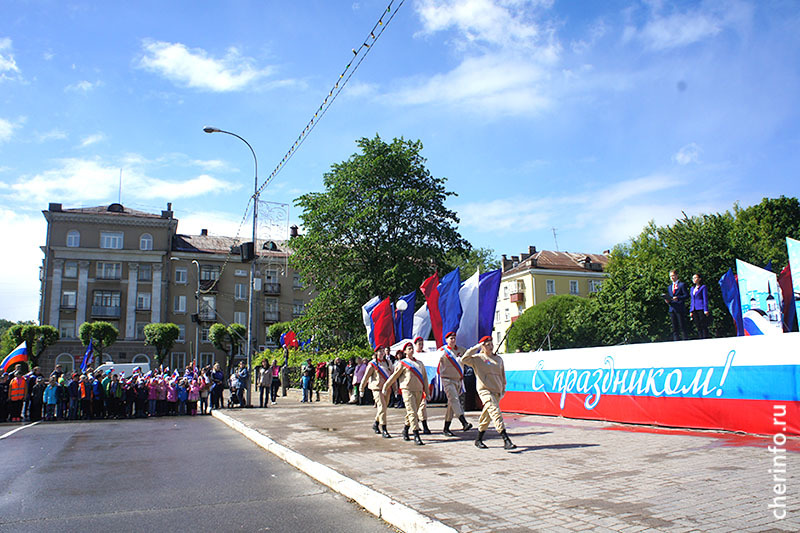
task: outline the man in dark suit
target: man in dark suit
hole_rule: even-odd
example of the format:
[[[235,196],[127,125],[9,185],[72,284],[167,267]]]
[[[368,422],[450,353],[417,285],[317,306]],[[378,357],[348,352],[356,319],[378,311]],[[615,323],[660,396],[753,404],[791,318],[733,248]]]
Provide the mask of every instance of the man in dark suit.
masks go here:
[[[686,302],[689,298],[689,293],[685,284],[679,280],[675,270],[671,270],[669,274],[672,281],[665,295],[665,300],[669,307],[668,311],[671,319],[673,335],[673,340],[678,341],[680,336],[683,340],[687,340],[687,319]]]

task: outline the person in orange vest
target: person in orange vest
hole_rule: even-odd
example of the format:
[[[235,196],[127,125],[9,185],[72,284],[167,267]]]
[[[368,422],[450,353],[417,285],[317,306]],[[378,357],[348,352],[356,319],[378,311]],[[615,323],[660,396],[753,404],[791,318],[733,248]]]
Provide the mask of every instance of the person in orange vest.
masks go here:
[[[92,384],[87,381],[86,375],[81,375],[79,381],[80,406],[82,419],[89,419],[91,416]]]
[[[11,422],[17,422],[21,421],[21,415],[23,402],[25,398],[27,390],[27,382],[23,375],[22,371],[19,369],[15,371],[15,376],[9,384],[8,397],[8,408]]]

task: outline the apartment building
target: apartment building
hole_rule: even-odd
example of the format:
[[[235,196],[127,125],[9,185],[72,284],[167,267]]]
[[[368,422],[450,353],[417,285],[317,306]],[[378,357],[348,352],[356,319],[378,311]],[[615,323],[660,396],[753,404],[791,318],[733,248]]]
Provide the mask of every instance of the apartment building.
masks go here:
[[[40,365],[46,370],[60,364],[66,369],[79,367],[85,350],[77,337],[80,325],[87,321],[109,321],[119,330],[119,339],[103,353],[103,360],[120,363],[153,362],[154,347],[144,345],[144,326],[150,323],[173,322],[180,328],[181,334],[167,362],[172,369],[187,364],[197,357],[198,364],[225,363],[227,354],[214,348],[208,339],[208,331],[213,322],[247,324],[251,263],[242,260],[240,242],[232,238],[211,236],[204,230],[198,235],[181,235],[170,204],[159,214],[137,211],[118,204],[86,208],[65,209],[61,204],[51,203],[43,213],[48,225],[41,279],[39,322],[57,327],[62,338],[43,354]],[[284,241],[257,241],[255,248],[256,261],[254,331],[255,348],[262,349],[267,346],[267,326],[301,316],[312,294],[288,265],[289,251]]]
[[[502,256],[502,279],[496,308],[493,333],[495,337],[495,343],[499,346],[511,324],[528,308],[544,301],[558,294],[568,294],[585,297],[600,290],[603,281],[607,276],[605,270],[608,263],[608,254],[591,254],[551,251],[545,250],[537,251],[536,246],[531,246],[528,251],[516,256]],[[501,348],[501,352],[506,348],[504,342]]]

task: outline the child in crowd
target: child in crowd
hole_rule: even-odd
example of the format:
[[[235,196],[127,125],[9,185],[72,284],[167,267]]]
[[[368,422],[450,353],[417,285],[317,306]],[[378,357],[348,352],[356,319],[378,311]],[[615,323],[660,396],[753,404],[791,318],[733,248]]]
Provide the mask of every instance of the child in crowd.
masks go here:
[[[175,383],[173,380],[168,380],[165,385],[166,391],[166,398],[167,409],[166,414],[172,416],[177,415],[177,391]]]
[[[187,384],[186,379],[182,379],[176,386],[176,392],[178,404],[178,415],[186,415],[187,413],[188,385]]]
[[[56,378],[53,374],[50,379],[48,384],[44,392],[45,414],[45,420],[52,421],[56,419],[56,409],[58,401],[58,391],[59,387],[56,380]]]
[[[189,414],[193,416],[197,415],[197,402],[200,397],[200,385],[197,379],[192,379],[188,389],[187,409]]]

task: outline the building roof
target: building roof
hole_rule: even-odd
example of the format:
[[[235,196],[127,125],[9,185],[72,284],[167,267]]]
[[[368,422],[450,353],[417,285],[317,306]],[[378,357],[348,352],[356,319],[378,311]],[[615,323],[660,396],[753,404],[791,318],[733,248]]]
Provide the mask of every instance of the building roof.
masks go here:
[[[114,204],[90,207],[73,208],[63,209],[58,203],[59,208],[53,210],[54,204],[51,205],[50,211],[55,212],[102,215],[115,216],[122,216],[148,218],[156,218],[154,219],[164,218],[161,214],[157,214],[140,211],[125,207],[120,204]]]
[[[564,252],[546,250],[536,251],[535,247],[531,247],[529,253],[524,253],[519,256],[512,256],[509,260],[504,254],[502,263],[504,275],[518,273],[532,269],[602,272],[607,266],[609,258],[604,254]]]
[[[240,254],[239,245],[246,240],[231,237],[221,236],[214,236],[205,234],[195,235],[176,234],[173,239],[172,251],[178,252],[201,253],[209,253],[224,254],[233,253]],[[272,252],[272,255],[288,255],[288,248],[285,241],[277,240],[257,239],[257,251],[258,255],[266,255]],[[273,250],[270,243],[274,243],[274,249]]]

